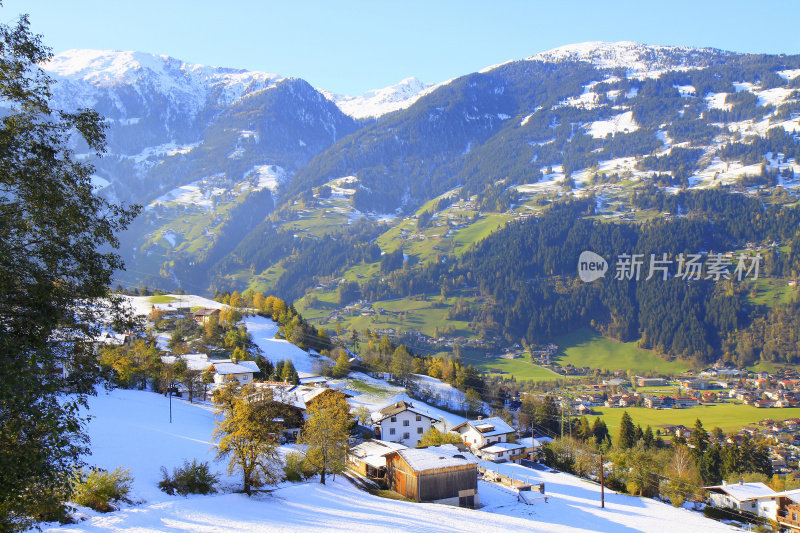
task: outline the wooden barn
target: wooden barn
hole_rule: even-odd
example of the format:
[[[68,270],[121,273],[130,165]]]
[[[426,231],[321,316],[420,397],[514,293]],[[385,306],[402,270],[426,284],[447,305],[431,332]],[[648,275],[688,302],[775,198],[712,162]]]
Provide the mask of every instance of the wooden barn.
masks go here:
[[[473,508],[479,503],[477,488],[478,469],[476,461],[459,454],[447,455],[431,450],[410,448],[392,452],[386,456],[386,478],[390,489],[418,502],[435,502]]]

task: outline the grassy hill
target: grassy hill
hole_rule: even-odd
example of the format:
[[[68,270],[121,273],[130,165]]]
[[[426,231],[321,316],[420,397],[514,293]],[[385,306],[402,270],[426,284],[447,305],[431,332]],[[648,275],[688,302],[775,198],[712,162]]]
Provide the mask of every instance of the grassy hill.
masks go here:
[[[606,338],[588,329],[581,329],[558,339],[559,353],[553,360],[563,366],[570,364],[580,367],[588,366],[593,369],[622,370],[630,370],[636,373],[647,374],[664,374],[671,375],[678,374],[688,369],[687,365],[677,360],[666,361],[651,351],[638,348],[635,342],[629,342],[625,343]]]

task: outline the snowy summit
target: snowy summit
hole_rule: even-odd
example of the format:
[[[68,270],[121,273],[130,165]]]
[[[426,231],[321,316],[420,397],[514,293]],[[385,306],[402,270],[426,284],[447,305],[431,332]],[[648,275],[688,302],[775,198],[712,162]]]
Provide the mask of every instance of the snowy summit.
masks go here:
[[[370,90],[359,96],[340,95],[324,90],[319,91],[334,103],[346,114],[356,119],[367,118],[375,118],[396,110],[405,109],[437,87],[436,85],[423,83],[415,77],[409,77],[394,85],[381,89]]]

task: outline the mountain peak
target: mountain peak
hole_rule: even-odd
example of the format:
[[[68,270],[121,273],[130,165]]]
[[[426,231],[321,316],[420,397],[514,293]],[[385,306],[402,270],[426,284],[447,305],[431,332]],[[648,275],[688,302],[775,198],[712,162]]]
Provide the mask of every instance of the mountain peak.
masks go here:
[[[366,92],[359,96],[340,95],[324,90],[320,90],[328,99],[332,101],[346,114],[354,118],[375,118],[393,111],[406,108],[412,105],[415,101],[435,88],[434,84],[425,84],[415,77],[408,77],[393,85],[380,89],[374,89]]]
[[[612,42],[598,41],[591,41],[560,46],[531,56],[526,60],[555,62],[568,61],[580,61],[589,62],[601,68],[626,68],[629,72],[643,74],[659,72],[668,69],[680,68],[688,63],[696,65],[706,59],[726,53],[716,49],[673,46],[659,46],[627,41]]]

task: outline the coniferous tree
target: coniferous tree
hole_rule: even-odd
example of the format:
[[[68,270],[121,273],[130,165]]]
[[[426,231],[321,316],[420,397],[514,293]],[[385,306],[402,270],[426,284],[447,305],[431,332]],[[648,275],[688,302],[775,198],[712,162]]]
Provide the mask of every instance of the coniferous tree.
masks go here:
[[[619,449],[626,450],[632,448],[636,442],[635,433],[635,428],[631,416],[624,410],[620,423],[615,444]]]

